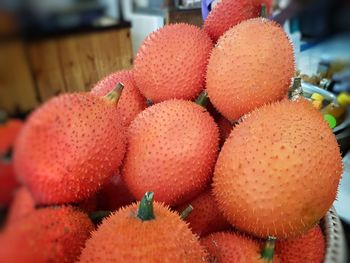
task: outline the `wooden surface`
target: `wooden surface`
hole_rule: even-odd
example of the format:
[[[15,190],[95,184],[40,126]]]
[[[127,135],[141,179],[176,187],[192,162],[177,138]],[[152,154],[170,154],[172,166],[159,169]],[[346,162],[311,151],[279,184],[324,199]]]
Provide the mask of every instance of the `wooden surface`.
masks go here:
[[[34,109],[37,105],[58,94],[66,92],[81,91],[88,91],[100,79],[110,73],[123,69],[129,69],[132,65],[132,49],[129,28],[120,28],[100,31],[89,32],[47,38],[40,40],[33,40],[26,42],[16,41],[0,45],[0,110],[4,110],[11,114],[24,113]]]

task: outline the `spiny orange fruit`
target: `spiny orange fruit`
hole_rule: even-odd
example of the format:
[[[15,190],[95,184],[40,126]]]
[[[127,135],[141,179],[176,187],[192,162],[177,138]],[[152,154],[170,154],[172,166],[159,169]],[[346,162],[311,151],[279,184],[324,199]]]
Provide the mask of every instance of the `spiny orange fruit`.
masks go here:
[[[283,263],[320,263],[324,262],[325,250],[326,245],[323,234],[321,229],[318,225],[301,236],[296,238],[283,241],[276,241],[276,252],[279,257]]]
[[[225,232],[218,232],[209,235],[205,237],[200,240],[202,245],[206,247],[210,255],[210,262],[223,263],[263,263],[272,262],[272,258],[274,263],[283,262],[279,260],[277,256],[267,256],[262,255],[262,250],[263,250],[258,242],[246,236],[237,233]]]
[[[32,193],[36,202],[42,204],[57,204],[80,201],[88,198],[98,191],[108,178],[112,176],[121,164],[125,149],[125,131],[118,117],[115,101],[121,93],[118,87],[104,98],[98,97],[88,93],[78,93],[61,95],[48,101],[32,114],[24,126],[15,146],[14,157],[14,163],[17,174]]]
[[[119,171],[112,177],[111,177],[107,184],[103,186],[102,190],[98,193],[97,198],[98,206],[98,210],[115,211],[121,207],[127,205],[131,204],[135,199],[128,189],[119,172]]]
[[[37,210],[22,219],[15,222],[7,227],[4,231],[0,239],[0,262],[17,263],[25,263],[66,262],[73,262],[77,259],[86,240],[89,236],[94,227],[89,218],[83,213],[75,210],[70,206],[57,208],[45,208]]]
[[[222,116],[220,116],[217,122],[219,128],[220,138],[220,145],[223,145],[226,140],[229,136],[233,128],[233,124],[231,124],[231,122]]]
[[[274,22],[263,18],[258,18],[245,21],[229,30],[221,37],[213,51],[210,58],[207,70],[206,86],[210,100],[220,113],[229,120],[237,120],[243,115],[258,107],[270,102],[281,100],[287,94],[293,75],[294,77],[295,68],[293,48],[286,34],[281,27]]]
[[[237,126],[233,130],[223,146],[216,164],[213,180],[213,191],[220,209],[228,220],[232,224],[238,229],[248,232],[260,237],[274,236],[278,238],[288,238],[305,232],[311,228],[324,216],[331,206],[335,198],[342,171],[342,161],[338,145],[335,137],[322,115],[307,100],[301,99],[296,101],[290,101],[286,100],[261,107],[250,114]]]
[[[121,119],[124,125],[128,126],[135,117],[139,113],[146,108],[146,100],[141,94],[137,88],[134,79],[132,71],[128,70],[123,70],[111,74],[107,76],[101,80],[95,85],[91,91],[92,94],[100,96],[104,96],[114,88],[119,82],[123,83],[124,87],[123,94],[120,99],[117,105],[117,114]]]
[[[270,13],[272,2],[272,0],[234,0],[236,1],[228,0],[222,0],[213,8],[204,22],[203,28],[208,34],[212,39],[215,43],[227,30],[245,20],[253,18],[259,16],[262,4],[264,3],[266,5],[268,13]]]
[[[84,263],[91,262],[97,263],[102,262],[120,262],[131,263],[138,262],[142,263],[165,262],[206,262],[206,254],[195,235],[191,231],[186,223],[180,219],[178,213],[170,211],[168,207],[156,202],[153,207],[153,193],[146,193],[142,201],[120,209],[104,220],[97,230],[93,232],[91,238],[88,240],[80,258],[80,262]]]
[[[16,177],[14,173],[13,165],[11,162],[5,161],[0,159],[0,207],[7,207],[11,202],[13,198],[15,189],[18,187],[18,183]]]
[[[28,189],[23,186],[22,185],[16,192],[9,211],[6,222],[7,224],[11,224],[22,218],[26,217],[29,214],[34,211],[35,207],[35,202],[31,194]]]
[[[227,229],[231,226],[230,225],[219,210],[217,206],[216,202],[211,192],[211,189],[208,189],[190,201],[176,209],[180,213],[189,205],[193,206],[193,210],[185,219],[185,221],[188,222],[192,232],[200,236],[205,236],[210,233]]]
[[[23,125],[22,121],[18,119],[10,119],[6,121],[6,122],[2,124],[0,122],[0,156],[4,155],[5,154],[10,150],[13,145],[18,134]]]
[[[212,48],[212,43],[208,35],[197,27],[189,24],[180,23],[165,26],[148,36],[140,48],[136,56],[134,63],[134,76],[137,86],[143,95],[154,102],[158,102],[170,99],[192,99],[196,97],[204,87],[204,82],[206,67],[208,62],[209,54]]]
[[[128,188],[137,199],[142,198],[144,192],[149,189],[157,193],[156,200],[174,206],[182,203],[192,198],[205,189],[211,178],[218,152],[218,128],[211,116],[204,108],[190,101],[178,100],[170,100],[151,106],[137,116],[129,127],[128,134],[128,149],[124,163],[122,176]]]

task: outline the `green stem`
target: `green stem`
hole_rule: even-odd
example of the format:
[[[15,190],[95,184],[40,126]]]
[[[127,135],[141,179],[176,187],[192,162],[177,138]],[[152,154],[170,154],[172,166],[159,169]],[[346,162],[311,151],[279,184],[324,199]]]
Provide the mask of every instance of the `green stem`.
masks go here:
[[[122,93],[123,88],[124,90],[124,85],[122,83],[118,83],[114,89],[109,92],[109,93],[104,96],[105,99],[110,102],[113,103],[117,104],[119,100]]]
[[[111,212],[110,211],[106,211],[100,210],[101,211],[96,211],[88,214],[89,217],[91,221],[95,224],[100,224],[103,219],[111,214]]]
[[[181,212],[180,217],[183,221],[184,220],[188,217],[193,210],[193,209],[192,205],[189,205]]]
[[[208,95],[206,91],[202,91],[198,97],[195,102],[196,103],[201,106],[204,107],[206,107],[208,103]]]
[[[266,4],[263,3],[261,6],[260,15],[260,17],[265,18],[267,18],[267,9]]]
[[[153,208],[153,204],[154,194],[153,192],[146,192],[144,196],[140,202],[138,210],[137,217],[141,219],[142,221],[146,221],[155,219]]]
[[[274,251],[275,247],[275,242],[276,238],[272,237],[269,237],[266,242],[264,247],[261,253],[261,258],[263,261],[264,262],[270,263],[273,262]]]

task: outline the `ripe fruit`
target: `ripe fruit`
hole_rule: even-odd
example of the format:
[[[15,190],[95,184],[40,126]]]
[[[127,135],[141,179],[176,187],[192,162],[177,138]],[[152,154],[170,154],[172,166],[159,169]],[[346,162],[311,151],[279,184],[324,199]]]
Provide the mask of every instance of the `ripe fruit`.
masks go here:
[[[155,203],[153,208],[153,193],[146,193],[142,201],[120,209],[104,220],[97,230],[93,232],[91,238],[88,240],[80,258],[80,262],[92,262],[96,263],[103,262],[143,262],[147,263],[158,262],[205,262],[206,255],[198,240],[178,214],[169,210],[169,208],[159,203]]]
[[[237,233],[223,232],[217,232],[210,235],[206,237],[201,239],[201,244],[206,247],[210,255],[210,262],[225,263],[257,263],[272,262],[272,256],[264,256],[261,252],[262,248],[260,246],[258,242],[246,236]],[[280,262],[277,256],[273,256],[273,263],[277,263]],[[273,253],[273,247],[272,250]]]
[[[178,205],[192,198],[202,191],[210,181],[218,150],[218,129],[214,121],[207,111],[200,106],[190,101],[176,100],[170,100],[151,106],[138,115],[129,127],[128,136],[128,148],[123,168],[123,178],[130,192],[138,199],[142,198],[144,192],[149,189],[157,193],[156,200],[171,205]]]
[[[229,228],[230,226],[219,210],[210,189],[208,189],[190,201],[189,200],[188,204],[175,209],[181,213],[189,204],[193,207],[193,210],[185,220],[189,225],[193,233],[197,234],[199,236],[205,236],[213,232],[224,230]]]
[[[211,11],[208,16],[204,22],[203,28],[208,34],[212,39],[215,42],[228,30],[232,27],[240,23],[245,20],[256,17],[258,17],[263,3],[266,4],[268,13],[270,13],[272,2],[272,0],[240,0],[236,1],[228,0],[221,0]]]
[[[11,224],[16,221],[25,217],[29,214],[34,211],[35,207],[35,202],[30,192],[23,186],[22,185],[15,193],[14,199],[11,205],[7,218],[6,222],[7,224]]]
[[[282,241],[276,241],[276,252],[279,257],[283,263],[322,263],[324,259],[325,253],[325,248],[326,244],[320,227],[318,225],[313,228],[303,235],[299,237],[293,239]]]
[[[208,62],[209,54],[212,48],[212,43],[208,35],[197,27],[189,24],[180,23],[180,24],[167,25],[148,36],[140,48],[134,62],[134,76],[137,86],[145,97],[155,102],[159,102],[170,99],[194,99],[203,88],[206,68]]]
[[[280,100],[287,94],[295,70],[293,48],[286,34],[281,27],[274,22],[263,18],[258,18],[245,21],[226,32],[218,42],[211,55],[208,65],[206,83],[207,90],[210,100],[220,113],[229,120],[237,120],[243,115],[267,103]]]
[[[11,119],[2,124],[0,122],[0,156],[4,155],[10,150],[13,145],[18,134],[23,125],[23,121],[16,119]]]
[[[220,209],[231,224],[240,230],[248,232],[260,237],[274,236],[278,238],[286,238],[304,233],[311,228],[324,216],[331,206],[336,196],[337,189],[342,171],[342,163],[338,145],[335,137],[320,113],[306,100],[302,99],[292,102],[287,100],[264,106],[248,115],[241,124],[235,127],[221,150],[215,169],[213,181],[213,191]]]
[[[13,263],[32,262],[38,263],[45,262],[75,262],[86,240],[89,236],[94,227],[88,217],[84,214],[75,210],[70,206],[57,208],[45,208],[37,210],[26,217],[8,226],[4,231],[0,239],[0,262],[9,262]]]
[[[127,205],[131,204],[135,199],[130,192],[125,184],[119,173],[110,178],[108,182],[97,195],[98,205],[98,210],[115,211],[121,207]]]
[[[7,207],[10,203],[13,198],[14,192],[18,185],[13,169],[13,166],[11,162],[4,161],[0,159],[0,207]]]
[[[104,98],[97,97],[87,93],[80,93],[61,95],[48,101],[31,115],[18,138],[15,148],[14,157],[14,164],[17,173],[32,193],[36,202],[42,204],[60,204],[70,202],[78,202],[88,198],[98,191],[108,178],[112,176],[120,165],[125,151],[125,140],[124,129],[118,118],[115,104],[120,95],[121,88],[118,87]]]
[[[98,82],[91,91],[92,94],[100,96],[104,96],[114,88],[119,82],[123,83],[124,87],[123,94],[120,99],[117,105],[117,113],[124,125],[128,126],[135,117],[139,113],[146,108],[146,99],[142,96],[137,88],[134,80],[132,71],[123,70],[111,74],[107,76]]]

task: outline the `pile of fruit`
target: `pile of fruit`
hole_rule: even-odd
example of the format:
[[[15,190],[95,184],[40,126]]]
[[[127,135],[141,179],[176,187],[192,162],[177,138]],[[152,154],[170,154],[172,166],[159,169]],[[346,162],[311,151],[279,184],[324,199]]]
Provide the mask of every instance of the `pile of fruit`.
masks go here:
[[[96,84],[90,92],[60,95],[48,101],[31,114],[23,126],[13,146],[13,167],[21,187],[16,190],[4,228],[0,234],[0,262],[235,262],[284,262],[311,263],[324,261],[325,241],[318,223],[330,208],[335,198],[342,171],[341,155],[335,137],[322,115],[309,101],[297,96],[287,99],[295,72],[293,47],[283,29],[274,22],[258,15],[262,3],[270,10],[271,0],[222,0],[210,13],[202,29],[186,24],[167,25],[148,36],[136,56],[132,70],[113,73]]]

